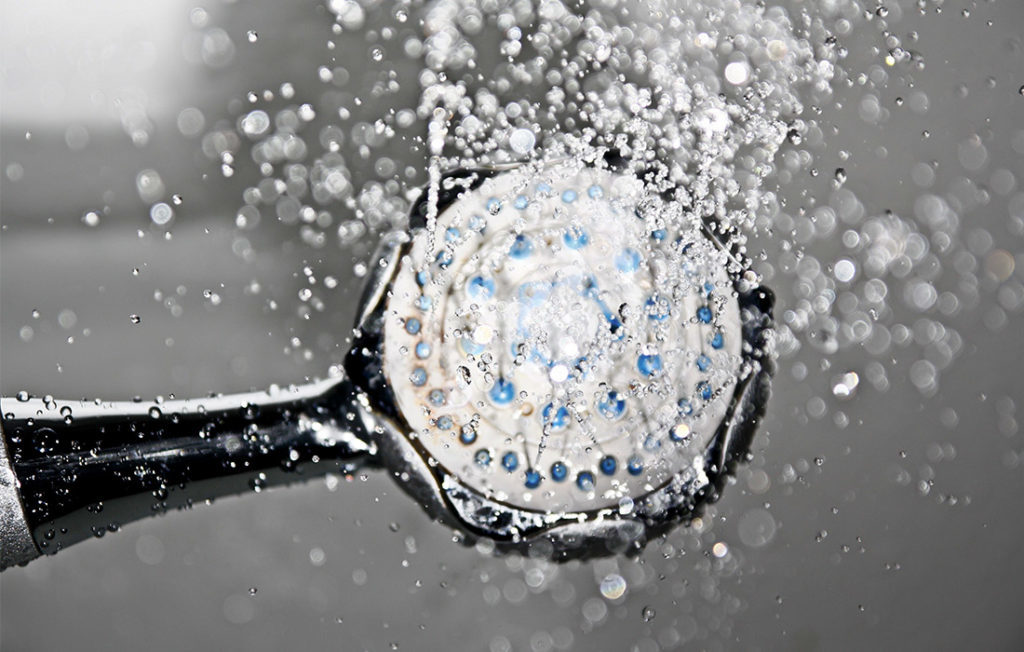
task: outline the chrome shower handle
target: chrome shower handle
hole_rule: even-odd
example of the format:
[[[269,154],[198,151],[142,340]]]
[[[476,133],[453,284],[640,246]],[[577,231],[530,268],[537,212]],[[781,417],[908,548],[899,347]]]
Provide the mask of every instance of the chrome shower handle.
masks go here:
[[[199,501],[287,482],[311,463],[336,462],[330,469],[348,473],[362,465],[375,448],[367,439],[367,422],[353,400],[354,392],[348,379],[332,380],[274,391],[155,403],[66,401],[20,397],[0,399],[3,434],[0,456],[0,567],[26,562],[41,554],[53,554],[72,543],[119,528],[124,523]]]

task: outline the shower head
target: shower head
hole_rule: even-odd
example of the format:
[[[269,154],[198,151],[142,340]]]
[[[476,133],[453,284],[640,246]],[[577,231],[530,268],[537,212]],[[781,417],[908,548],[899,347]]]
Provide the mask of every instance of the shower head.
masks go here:
[[[340,461],[347,472],[362,464],[383,465],[435,516],[474,538],[492,539],[500,548],[533,548],[559,559],[637,550],[651,537],[697,514],[702,504],[713,499],[730,465],[744,455],[768,396],[772,299],[736,253],[723,246],[712,222],[702,221],[667,192],[608,157],[588,164],[575,159],[445,174],[414,206],[408,231],[384,236],[366,285],[343,378],[280,393],[170,402],[157,406],[3,399],[3,430],[16,483],[3,484],[4,566],[64,547],[113,522],[118,525],[142,513],[163,510],[196,496],[238,491],[237,478],[302,467],[308,462]],[[92,505],[115,502],[136,505],[136,512],[98,518]],[[236,482],[216,490],[210,483],[227,478]]]
[[[385,416],[381,449],[393,466],[408,469],[406,486],[438,516],[469,532],[514,545],[546,541],[559,556],[587,555],[637,543],[694,514],[702,502],[712,497],[727,466],[745,452],[767,397],[771,363],[767,352],[772,295],[754,283],[747,267],[712,234],[713,224],[685,217],[683,208],[620,165],[590,165],[568,160],[502,170],[462,171],[442,179],[434,199],[426,192],[413,211],[413,233],[384,243],[346,368],[373,413]]]

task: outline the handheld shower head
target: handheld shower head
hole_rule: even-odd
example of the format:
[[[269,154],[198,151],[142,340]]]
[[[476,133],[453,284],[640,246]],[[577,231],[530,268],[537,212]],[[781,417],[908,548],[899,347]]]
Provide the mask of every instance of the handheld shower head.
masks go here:
[[[348,472],[363,464],[383,465],[434,515],[470,536],[490,538],[504,548],[536,547],[557,559],[637,550],[653,535],[693,516],[716,492],[731,463],[744,455],[768,396],[772,299],[733,252],[726,250],[704,222],[621,166],[564,161],[449,174],[413,208],[411,231],[385,236],[367,283],[343,377],[277,394],[255,394],[150,405],[2,399],[3,426],[7,450],[0,463],[17,480],[0,484],[4,567],[49,553],[113,525],[191,501],[288,479],[288,472],[332,460]]]

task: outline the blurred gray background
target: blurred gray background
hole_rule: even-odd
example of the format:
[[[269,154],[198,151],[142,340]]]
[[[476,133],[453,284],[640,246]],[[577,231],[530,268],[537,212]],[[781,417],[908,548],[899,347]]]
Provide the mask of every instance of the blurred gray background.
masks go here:
[[[457,545],[384,475],[320,479],[145,521],[0,576],[0,644],[4,650],[106,649],[586,650],[671,649],[1024,649],[1024,509],[1024,442],[1017,426],[1024,344],[1019,308],[994,279],[983,279],[977,305],[948,320],[965,340],[960,356],[943,375],[936,396],[925,399],[906,376],[911,358],[886,360],[890,387],[880,392],[863,380],[855,399],[839,403],[826,382],[836,370],[863,372],[872,357],[855,347],[828,357],[832,369],[819,373],[823,356],[809,347],[782,361],[755,454],[700,527],[677,532],[639,558],[554,565],[496,557]],[[259,179],[249,161],[227,180],[179,124],[185,108],[201,112],[206,132],[244,110],[246,93],[294,85],[294,103],[318,102],[326,88],[317,80],[333,18],[316,2],[193,3],[49,0],[30,4],[3,1],[0,21],[2,76],[0,147],[0,389],[5,397],[24,389],[37,394],[115,399],[238,391],[321,376],[343,353],[359,279],[351,270],[369,251],[305,245],[296,227],[268,222],[241,234],[233,227],[242,189]],[[892,117],[882,125],[868,125],[857,115],[862,89],[842,88],[822,120],[834,127],[820,169],[836,168],[845,149],[848,184],[875,214],[888,210],[910,215],[921,188],[910,180],[915,163],[934,163],[933,194],[955,198],[964,177],[985,189],[995,169],[1007,169],[1024,186],[1023,5],[1016,0],[977,2],[927,2],[924,16],[906,2],[897,32],[919,34],[914,46],[927,60],[913,90],[894,82],[877,93]],[[1024,204],[1019,187],[961,211],[963,229],[986,229],[999,247],[1015,255],[1017,271],[1004,283],[1020,287],[1024,261],[1019,221]],[[139,171],[157,170],[169,197],[182,196],[171,229],[155,228],[135,186]],[[334,37],[349,72],[370,79],[388,64],[373,62],[361,35]],[[319,288],[326,310],[298,313],[305,268],[340,279],[336,289]],[[850,37],[852,70],[879,61],[877,28],[867,23]],[[976,135],[990,154],[980,169],[963,169],[957,146]],[[916,89],[928,93],[928,112],[896,111],[896,102]],[[609,573],[623,576],[629,587],[621,598],[602,598],[599,584]],[[785,192],[829,195],[828,180],[807,178]],[[753,522],[775,526],[759,539],[743,528]],[[784,282],[777,288],[782,310],[791,299]],[[711,552],[717,542],[729,548],[722,559]],[[815,371],[798,381],[798,362]],[[100,217],[95,227],[82,218],[92,210]],[[814,398],[829,399],[821,415]],[[415,99],[415,83],[401,89]]]

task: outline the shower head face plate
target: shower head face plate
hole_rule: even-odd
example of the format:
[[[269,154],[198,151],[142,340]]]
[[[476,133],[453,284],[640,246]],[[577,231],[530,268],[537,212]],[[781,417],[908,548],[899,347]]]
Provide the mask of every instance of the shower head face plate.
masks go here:
[[[488,502],[520,511],[581,521],[617,510],[685,476],[687,486],[705,486],[706,451],[724,421],[744,367],[741,312],[730,270],[731,258],[704,235],[699,222],[686,222],[671,204],[654,197],[635,176],[568,162],[537,168],[525,167],[504,171],[467,190],[414,233],[397,264],[384,311],[382,368],[409,437],[429,464]]]

